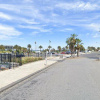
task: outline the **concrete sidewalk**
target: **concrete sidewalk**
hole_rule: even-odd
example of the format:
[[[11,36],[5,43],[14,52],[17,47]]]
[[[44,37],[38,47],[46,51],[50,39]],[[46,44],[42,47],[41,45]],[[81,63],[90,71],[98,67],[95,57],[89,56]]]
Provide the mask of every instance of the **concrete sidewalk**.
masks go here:
[[[49,57],[47,60],[47,66],[46,64],[46,60],[42,60],[40,61],[34,62],[20,66],[20,67],[13,69],[2,71],[0,73],[0,89],[4,88],[5,86],[9,86],[8,85],[13,83],[25,77],[34,73],[47,67],[50,65],[54,64],[55,63],[60,60],[64,60],[62,59],[61,59],[58,57]]]

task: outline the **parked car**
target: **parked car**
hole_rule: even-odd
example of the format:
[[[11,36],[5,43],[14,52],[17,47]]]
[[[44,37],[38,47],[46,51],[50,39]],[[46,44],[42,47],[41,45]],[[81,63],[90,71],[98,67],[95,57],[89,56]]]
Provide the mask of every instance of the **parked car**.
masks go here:
[[[71,54],[71,51],[66,51],[66,54]]]
[[[57,54],[54,52],[52,52],[52,54]]]
[[[25,57],[25,55],[21,54],[17,55],[15,56],[17,57]]]
[[[66,54],[66,52],[62,52],[61,54]]]

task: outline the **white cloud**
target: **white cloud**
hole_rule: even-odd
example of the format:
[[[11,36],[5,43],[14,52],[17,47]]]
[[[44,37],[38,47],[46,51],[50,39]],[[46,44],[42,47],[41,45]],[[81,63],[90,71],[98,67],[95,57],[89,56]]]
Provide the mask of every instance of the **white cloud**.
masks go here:
[[[95,33],[93,36],[93,38],[97,38],[100,37],[100,33]]]
[[[86,2],[77,2],[69,3],[63,2],[65,3],[60,3],[56,4],[56,7],[67,10],[91,10],[89,11],[93,10],[100,9],[99,5],[90,3],[91,2],[84,3]]]
[[[55,17],[59,15],[55,13],[51,13],[52,16]]]
[[[91,33],[87,33],[86,36],[89,36],[90,34]]]
[[[8,20],[19,23],[34,24],[39,24],[39,22],[35,22],[34,19],[32,19],[21,17],[18,16],[18,17],[14,15],[8,15],[2,12],[0,12],[0,18]]]
[[[0,4],[0,9],[2,9],[10,11],[14,11],[15,13],[20,12],[20,10],[16,5],[8,4]]]
[[[33,31],[31,35],[36,35],[40,32],[35,31],[34,32]]]
[[[40,26],[31,26],[33,25],[27,26],[19,25],[20,28],[24,28],[37,30],[41,32],[51,32],[51,29],[45,29]]]
[[[33,20],[22,18],[17,19],[20,20],[22,22],[29,24],[38,24],[40,23],[36,22]]]
[[[48,20],[47,19],[49,18],[45,18],[44,15],[45,14],[40,13],[40,9],[35,7],[35,6],[31,4],[26,4],[28,5],[22,4],[23,5],[19,4],[20,5],[16,4],[17,5],[9,4],[0,4],[0,9],[2,9],[6,11],[10,11],[11,13],[12,18],[13,16],[14,21],[18,20],[19,18],[19,22],[24,22],[28,24],[38,24],[39,20],[41,22],[42,21],[43,22],[47,22]],[[37,21],[34,21],[35,20]]]
[[[24,0],[24,2],[32,3],[34,1],[32,0]]]
[[[13,22],[15,26],[18,26],[23,29],[25,28],[28,29],[33,29],[36,33],[32,33],[36,35],[38,30],[40,32],[51,32],[52,29],[45,28],[46,25],[47,26],[54,26],[54,24],[56,28],[60,27],[60,28],[57,30],[62,29],[60,31],[64,32],[68,31],[72,31],[74,29],[68,28],[64,28],[64,27],[61,29],[61,26],[68,26],[68,25],[73,26],[87,28],[90,30],[92,30],[99,31],[100,25],[98,24],[92,23],[94,24],[89,24],[94,17],[96,15],[89,17],[91,16],[84,16],[82,12],[82,15],[78,13],[70,13],[73,11],[91,11],[100,9],[100,6],[99,8],[98,4],[87,2],[62,2],[59,0],[55,0],[55,2],[50,4],[45,4],[48,2],[44,1],[43,5],[39,4],[33,0],[22,0],[24,1],[20,1],[19,6],[18,3],[14,4],[13,3],[5,4],[0,4],[0,9],[2,9],[6,12],[7,10],[9,14],[11,14],[10,16],[6,14],[2,13],[0,13],[0,17],[11,21],[11,25]],[[31,3],[33,1],[36,3]],[[27,2],[25,5],[24,2]],[[46,24],[43,27],[42,25]],[[37,25],[41,25],[41,26],[37,26]],[[68,12],[66,11],[71,10]],[[65,14],[62,13],[65,12]],[[51,0],[46,0],[49,1]],[[18,25],[21,24],[23,25]],[[38,6],[40,5],[40,7]],[[46,10],[43,10],[44,9]],[[32,25],[33,24],[35,25]]]
[[[87,32],[86,36],[96,38],[100,37],[100,33],[90,33],[92,34],[88,33]]]
[[[66,28],[59,31],[65,32],[68,31],[72,31],[74,29],[70,28]]]
[[[86,25],[86,27],[92,30],[96,31],[100,31],[100,24],[95,23],[91,23],[91,24]]]
[[[9,38],[18,36],[22,34],[22,33],[18,31],[13,27],[4,25],[0,25],[0,39],[6,39],[7,38],[8,39]]]
[[[20,17],[22,15],[31,17],[36,18],[41,18],[42,19],[43,18],[43,14],[42,14],[38,11],[41,11],[35,7],[33,7],[35,6],[30,4],[26,5],[24,5],[18,4],[20,5],[15,4],[17,5],[7,4],[0,4],[0,9],[7,10],[8,11],[12,11],[14,13],[20,14]]]
[[[10,20],[12,19],[12,17],[8,15],[3,13],[4,12],[0,12],[0,18]]]
[[[29,25],[34,24],[39,24],[39,22],[34,21],[34,19],[25,18],[19,17],[13,17],[13,20],[17,23],[19,23],[24,24],[22,23],[27,24],[31,24]]]

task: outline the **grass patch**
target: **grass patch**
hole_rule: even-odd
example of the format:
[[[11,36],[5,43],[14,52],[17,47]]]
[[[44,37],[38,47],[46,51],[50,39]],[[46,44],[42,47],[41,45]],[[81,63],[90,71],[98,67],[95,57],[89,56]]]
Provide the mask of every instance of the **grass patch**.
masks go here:
[[[12,53],[9,51],[0,51],[0,53]]]
[[[43,57],[22,57],[22,65],[25,64],[32,62],[38,61],[43,59],[41,58]]]

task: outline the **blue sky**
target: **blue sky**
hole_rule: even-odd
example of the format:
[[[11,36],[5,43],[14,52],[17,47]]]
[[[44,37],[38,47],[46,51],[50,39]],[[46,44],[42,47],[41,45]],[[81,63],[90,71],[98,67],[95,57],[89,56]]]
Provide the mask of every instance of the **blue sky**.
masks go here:
[[[80,39],[82,39],[83,42],[85,47],[90,46],[96,46],[94,47],[100,46],[100,31],[99,33],[100,27],[100,1],[98,0],[51,0],[0,0],[0,44],[7,45],[13,45],[18,44],[18,45],[27,47],[27,44],[31,44],[33,49],[35,48],[35,44],[34,43],[36,40],[37,44],[37,48],[40,44],[41,45],[45,48],[44,49],[48,47],[49,43],[49,40],[51,40],[51,46],[54,48],[58,48],[56,47],[60,45],[62,47],[66,46],[66,42],[65,44],[66,38],[67,38],[72,34],[74,33],[77,34]]]

